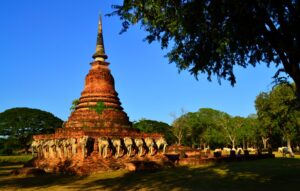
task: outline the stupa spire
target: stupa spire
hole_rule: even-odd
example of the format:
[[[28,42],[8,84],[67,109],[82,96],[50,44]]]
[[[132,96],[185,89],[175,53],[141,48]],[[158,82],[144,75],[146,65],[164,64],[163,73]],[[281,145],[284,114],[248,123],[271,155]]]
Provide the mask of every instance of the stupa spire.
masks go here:
[[[106,54],[105,53],[103,38],[102,29],[102,19],[101,14],[99,14],[98,31],[96,47],[96,51],[92,57],[93,57],[95,61],[104,61],[108,58]]]

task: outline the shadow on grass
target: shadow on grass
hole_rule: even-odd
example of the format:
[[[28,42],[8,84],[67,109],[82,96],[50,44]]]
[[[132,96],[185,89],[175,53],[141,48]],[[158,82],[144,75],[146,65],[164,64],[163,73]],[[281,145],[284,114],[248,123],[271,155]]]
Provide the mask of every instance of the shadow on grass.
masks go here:
[[[137,190],[143,188],[151,190],[203,190],[255,190],[278,190],[295,189],[299,188],[298,180],[300,176],[300,159],[265,159],[265,160],[241,162],[223,163],[214,165],[207,167],[178,167],[178,168],[152,172],[129,172],[120,177],[109,179],[96,180],[83,185],[82,188],[89,188],[89,190],[107,189],[112,190]]]
[[[26,175],[28,176],[22,175],[11,175],[10,173],[11,171],[22,167],[22,165],[17,165],[19,166],[1,166],[0,169],[0,185],[4,188],[45,188],[57,185],[64,185],[73,184],[71,183],[85,178],[83,177],[71,175],[61,175],[48,173],[44,175],[35,176],[31,175]]]
[[[180,167],[155,171],[131,172],[118,173],[112,172],[99,173],[85,177],[62,175],[49,174],[36,177],[31,176],[23,177],[11,177],[3,179],[0,178],[0,185],[9,188],[46,188],[54,186],[64,186],[64,188],[68,188],[76,190],[137,190],[143,188],[146,190],[201,190],[254,190],[273,190],[271,191],[291,189],[298,190],[299,186],[298,180],[300,176],[300,159],[290,159],[276,158],[274,159],[268,159],[253,161],[222,163],[204,167],[202,166],[192,167]],[[2,171],[0,168],[0,176]],[[110,175],[114,173],[118,175]]]

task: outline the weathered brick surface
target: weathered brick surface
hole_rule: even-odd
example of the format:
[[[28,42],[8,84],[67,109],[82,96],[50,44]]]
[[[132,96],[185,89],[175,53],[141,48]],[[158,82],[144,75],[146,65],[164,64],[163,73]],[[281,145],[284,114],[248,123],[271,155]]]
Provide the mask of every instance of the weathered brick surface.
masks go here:
[[[94,61],[91,65],[92,67],[86,77],[85,82],[85,86],[75,110],[71,115],[68,120],[66,124],[66,128],[93,128],[106,129],[106,128],[118,130],[121,129],[127,129],[131,127],[131,123],[127,115],[123,110],[121,103],[115,90],[114,80],[112,76],[108,67],[109,63],[102,61]],[[90,108],[98,103],[96,102],[103,102],[106,108],[100,114]]]
[[[64,173],[74,174],[81,175],[85,175],[97,172],[103,171],[123,169],[134,170],[149,170],[153,169],[160,168],[167,165],[172,166],[173,164],[169,162],[168,158],[161,154],[153,156],[146,156],[140,157],[136,156],[132,157],[128,157],[124,155],[117,159],[112,156],[108,158],[104,159],[98,156],[96,152],[90,155],[89,157],[85,158],[79,155],[75,156],[70,159],[62,158],[64,159],[36,159],[34,162],[34,166],[39,168],[44,169],[49,172]]]

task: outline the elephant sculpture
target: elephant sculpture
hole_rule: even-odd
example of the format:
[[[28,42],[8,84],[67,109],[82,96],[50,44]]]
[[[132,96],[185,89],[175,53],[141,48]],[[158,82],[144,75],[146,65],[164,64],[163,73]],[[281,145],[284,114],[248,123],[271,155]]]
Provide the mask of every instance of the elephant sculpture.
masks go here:
[[[71,144],[69,140],[70,139],[63,139],[62,141],[63,153],[63,157],[67,158],[69,155],[69,148],[71,148]]]
[[[161,137],[159,138],[156,140],[155,140],[157,147],[158,151],[162,145],[163,148],[163,155],[165,152],[166,146],[168,145],[165,139],[166,138]]]
[[[99,157],[103,156],[101,157],[105,158],[107,157],[107,152],[109,145],[109,139],[106,137],[101,137],[99,138],[98,139],[98,147]]]
[[[127,150],[127,156],[131,156],[131,152],[133,144],[133,142],[132,138],[128,137],[124,137],[123,142],[124,140],[124,144]]]
[[[44,158],[48,158],[49,156],[49,145],[48,144],[49,140],[44,140],[42,144],[42,154]]]
[[[71,151],[73,157],[76,153],[77,151],[77,142],[76,138],[70,138],[69,141],[71,145]]]
[[[153,139],[153,138],[148,137],[146,138],[145,139],[145,143],[147,147],[149,150],[149,154],[152,155],[153,155],[153,151],[155,143]]]
[[[35,150],[37,152],[37,156],[40,157],[41,157],[42,153],[42,147],[43,141],[41,140],[33,140],[32,145],[31,143],[32,153],[33,157],[34,155]]]
[[[135,137],[134,142],[138,150],[138,155],[141,156],[142,156],[143,152],[144,142],[142,138],[136,138]]]
[[[122,147],[121,143],[121,139],[119,138],[112,138],[111,140],[112,144],[115,149],[115,157],[118,158],[120,153],[121,145]]]
[[[82,154],[83,158],[85,158],[87,154],[87,149],[86,148],[89,137],[87,136],[82,136],[84,137],[79,138],[79,145],[80,145],[82,150]]]
[[[55,146],[56,148],[55,141],[54,139],[51,139],[47,141],[46,144],[48,145],[49,153],[49,158],[53,158],[56,157],[56,150]]]
[[[62,158],[63,155],[62,154],[63,149],[62,151],[63,143],[62,145],[63,141],[62,139],[55,139],[54,142],[55,140],[55,144],[56,152],[59,158]]]

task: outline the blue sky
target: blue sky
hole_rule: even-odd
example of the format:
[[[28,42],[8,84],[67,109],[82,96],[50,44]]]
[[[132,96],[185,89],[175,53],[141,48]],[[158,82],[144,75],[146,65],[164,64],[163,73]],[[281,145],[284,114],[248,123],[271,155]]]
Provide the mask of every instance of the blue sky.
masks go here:
[[[84,79],[89,70],[96,43],[98,15],[100,10],[104,15],[111,12],[111,5],[121,1],[74,0],[0,0],[0,83],[0,112],[13,107],[25,107],[38,108],[52,113],[65,121],[70,114],[71,101],[79,97],[84,85]],[[133,27],[127,32],[119,36],[121,25],[120,18],[116,17],[103,17],[103,30],[105,47],[111,71],[115,79],[116,88],[123,106],[131,121],[147,118],[171,123],[173,119],[169,113],[176,113],[180,115],[181,108],[187,111],[194,111],[204,107],[208,107],[224,111],[232,115],[246,116],[255,112],[254,101],[256,96],[263,91],[269,91],[272,87],[272,77],[277,69],[267,68],[264,64],[244,69],[239,67],[235,68],[237,83],[233,88],[228,81],[223,81],[221,86],[214,77],[212,82],[207,81],[205,75],[200,76],[198,81],[187,72],[179,73],[174,64],[168,64],[168,60],[164,56],[167,51],[161,50],[158,43],[149,44],[143,41],[146,34],[139,26]]]

